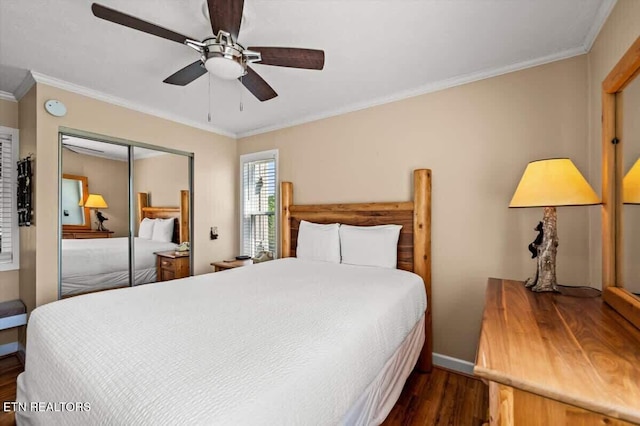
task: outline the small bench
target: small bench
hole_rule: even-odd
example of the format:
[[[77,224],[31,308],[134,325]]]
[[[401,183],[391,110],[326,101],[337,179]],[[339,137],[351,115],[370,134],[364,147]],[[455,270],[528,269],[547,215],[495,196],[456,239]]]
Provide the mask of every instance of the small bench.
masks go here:
[[[27,321],[26,307],[21,300],[10,300],[12,301],[0,302],[0,330],[3,330],[20,326],[26,325]]]

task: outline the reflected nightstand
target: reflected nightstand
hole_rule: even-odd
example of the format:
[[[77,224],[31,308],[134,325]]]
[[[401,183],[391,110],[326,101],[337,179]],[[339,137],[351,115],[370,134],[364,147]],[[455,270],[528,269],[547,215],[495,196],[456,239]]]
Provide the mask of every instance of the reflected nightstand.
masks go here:
[[[157,260],[156,266],[157,272],[157,282],[165,281],[182,278],[190,276],[190,251],[181,252],[177,252],[174,250],[169,251],[155,252]]]

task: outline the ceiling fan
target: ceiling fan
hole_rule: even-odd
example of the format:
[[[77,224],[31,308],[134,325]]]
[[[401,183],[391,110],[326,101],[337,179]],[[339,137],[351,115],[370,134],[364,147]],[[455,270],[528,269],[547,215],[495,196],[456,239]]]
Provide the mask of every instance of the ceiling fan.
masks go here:
[[[165,83],[181,86],[185,86],[208,72],[223,79],[238,79],[260,102],[274,98],[278,95],[269,84],[248,65],[254,63],[276,66],[321,70],[324,66],[324,50],[275,47],[244,47],[237,42],[243,11],[244,0],[207,0],[207,3],[212,30],[215,35],[200,41],[186,36],[96,3],[92,3],[92,12],[96,17],[153,35],[183,44],[197,51],[201,55],[200,59],[178,71],[164,80]]]

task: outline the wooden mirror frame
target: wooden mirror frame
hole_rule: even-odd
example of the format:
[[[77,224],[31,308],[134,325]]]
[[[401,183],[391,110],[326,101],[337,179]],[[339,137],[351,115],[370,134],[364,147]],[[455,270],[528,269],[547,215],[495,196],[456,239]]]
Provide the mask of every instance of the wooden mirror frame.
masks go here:
[[[603,298],[611,307],[637,327],[640,328],[640,299],[624,289],[622,271],[623,256],[622,243],[622,178],[624,173],[622,159],[622,155],[616,155],[616,152],[621,152],[624,141],[622,134],[622,105],[623,91],[640,73],[640,38],[639,36],[607,76],[602,84],[602,166],[603,180],[602,189],[603,193],[602,224],[602,272]]]
[[[90,211],[88,207],[84,207],[84,212],[85,224],[81,225],[62,225],[62,230],[91,230],[91,222]],[[67,179],[80,181],[82,182],[83,198],[83,204],[87,199],[89,194],[88,185],[88,178],[85,176],[74,175],[68,174],[63,174],[62,178]],[[62,206],[59,207],[62,209]]]

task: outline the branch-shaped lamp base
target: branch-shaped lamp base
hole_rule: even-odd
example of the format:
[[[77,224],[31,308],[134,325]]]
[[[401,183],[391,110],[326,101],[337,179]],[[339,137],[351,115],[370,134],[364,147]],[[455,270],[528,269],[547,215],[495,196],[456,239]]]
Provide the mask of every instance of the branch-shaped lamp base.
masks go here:
[[[537,253],[537,269],[535,277],[528,278],[525,283],[525,286],[536,292],[544,292],[551,291],[558,292],[556,274],[556,257],[558,244],[557,229],[557,213],[555,207],[545,207],[542,224],[543,235],[542,242],[536,247]]]

